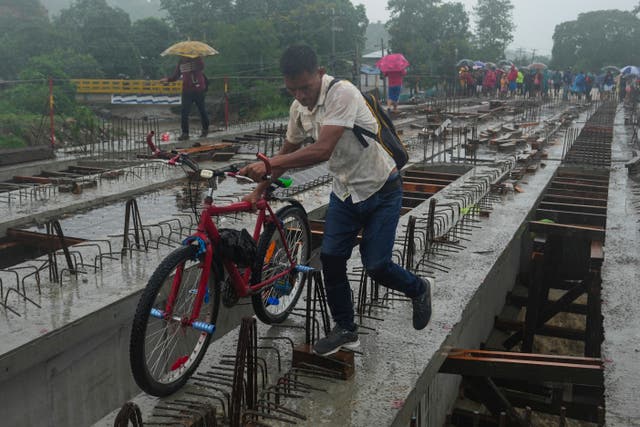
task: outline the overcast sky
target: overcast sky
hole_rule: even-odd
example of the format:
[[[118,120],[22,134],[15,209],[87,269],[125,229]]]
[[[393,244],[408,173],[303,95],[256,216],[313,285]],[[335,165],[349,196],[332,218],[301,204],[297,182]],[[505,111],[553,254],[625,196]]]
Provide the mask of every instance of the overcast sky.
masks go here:
[[[516,27],[514,34],[514,40],[510,48],[514,50],[521,48],[530,51],[534,49],[539,53],[550,55],[553,44],[552,36],[556,25],[562,22],[576,20],[579,13],[596,10],[611,9],[630,10],[638,4],[638,0],[510,0],[514,6],[513,17]],[[386,9],[387,0],[352,0],[352,4],[362,4],[366,6],[368,19],[373,22],[379,21],[386,22],[389,18],[389,13]],[[474,19],[471,15],[473,6],[478,2],[474,0],[458,0],[464,4],[470,16],[470,20],[473,24]],[[444,0],[449,3],[454,0]]]

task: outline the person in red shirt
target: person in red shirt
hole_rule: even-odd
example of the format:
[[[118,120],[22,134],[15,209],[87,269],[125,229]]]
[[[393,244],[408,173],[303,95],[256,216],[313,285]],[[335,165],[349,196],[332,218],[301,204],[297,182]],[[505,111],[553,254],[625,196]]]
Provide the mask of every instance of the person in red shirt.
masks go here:
[[[195,103],[200,114],[202,129],[201,137],[206,137],[208,133],[209,121],[205,106],[205,95],[207,87],[207,83],[203,72],[204,68],[204,63],[201,57],[192,58],[186,57],[181,57],[174,71],[171,76],[160,79],[161,82],[172,82],[182,78],[181,113],[181,127],[182,133],[178,140],[189,140],[189,116],[192,104]]]
[[[517,82],[518,72],[517,68],[513,65],[512,65],[509,72],[508,76],[508,80],[509,84],[508,88],[510,96],[514,96],[517,86]]]
[[[494,70],[492,69],[488,69],[485,74],[483,84],[484,89],[487,96],[490,97],[495,93],[496,79],[496,74]]]
[[[407,74],[405,69],[401,71],[389,71],[384,74],[388,80],[388,92],[387,105],[389,108],[393,107],[393,112],[397,112],[397,107],[401,91],[403,82],[403,77]]]

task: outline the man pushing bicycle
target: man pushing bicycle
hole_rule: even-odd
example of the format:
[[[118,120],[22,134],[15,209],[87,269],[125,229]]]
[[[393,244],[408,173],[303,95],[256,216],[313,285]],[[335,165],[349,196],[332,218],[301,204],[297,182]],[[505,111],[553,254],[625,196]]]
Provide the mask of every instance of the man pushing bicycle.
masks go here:
[[[286,49],[279,61],[286,88],[295,99],[290,108],[288,129],[284,143],[279,153],[271,159],[272,178],[280,177],[287,169],[307,167],[326,161],[333,178],[333,185],[326,217],[321,253],[321,259],[328,304],[336,325],[327,336],[314,344],[314,352],[320,355],[329,355],[343,348],[352,349],[360,346],[347,273],[347,262],[356,243],[358,233],[362,230],[362,239],[359,247],[363,265],[371,278],[387,287],[403,293],[413,301],[413,328],[420,330],[426,327],[431,317],[431,285],[428,280],[419,277],[392,262],[392,251],[401,208],[402,194],[402,179],[393,159],[373,138],[369,144],[362,144],[352,130],[355,125],[377,134],[378,123],[358,89],[348,81],[336,81],[318,66],[316,54],[309,46],[295,45]],[[268,188],[269,182],[263,180],[266,174],[264,162],[255,162],[241,169],[239,173],[259,182],[256,189],[244,199],[254,202]],[[301,142],[311,136],[315,142],[303,147]]]

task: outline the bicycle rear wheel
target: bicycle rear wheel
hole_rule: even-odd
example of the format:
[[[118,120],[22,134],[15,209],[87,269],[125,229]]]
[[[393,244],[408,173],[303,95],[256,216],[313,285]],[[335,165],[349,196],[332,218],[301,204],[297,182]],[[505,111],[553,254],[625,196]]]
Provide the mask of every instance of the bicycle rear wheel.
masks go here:
[[[288,246],[295,264],[306,265],[309,261],[311,250],[311,235],[306,212],[301,206],[291,205],[282,208],[275,214],[282,223],[286,247],[275,224],[267,225],[259,240],[256,259],[256,264],[253,270],[252,283],[258,283],[264,281],[286,270],[290,265],[286,250]],[[257,294],[252,296],[252,301],[255,313],[260,320],[267,324],[278,323],[284,321],[295,306],[303,288],[302,273],[292,272]]]
[[[130,360],[133,377],[140,388],[147,393],[156,396],[166,396],[181,388],[200,363],[210,342],[211,335],[183,324],[175,318],[190,318],[202,270],[201,261],[192,259],[198,248],[190,245],[175,250],[162,261],[151,277],[139,301],[132,325],[130,345]],[[213,324],[217,318],[219,303],[219,292],[216,283],[213,268],[209,280],[209,294],[203,303],[197,321]],[[182,277],[173,307],[171,319],[158,318],[151,314],[153,309],[164,312],[168,296],[171,291],[174,277],[177,269],[183,267]]]

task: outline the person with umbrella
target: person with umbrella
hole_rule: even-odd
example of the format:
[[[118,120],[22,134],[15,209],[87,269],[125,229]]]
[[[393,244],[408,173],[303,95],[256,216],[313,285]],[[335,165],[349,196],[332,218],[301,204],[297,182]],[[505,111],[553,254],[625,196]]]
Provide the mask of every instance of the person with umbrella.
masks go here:
[[[393,112],[397,112],[397,107],[403,84],[403,77],[407,74],[406,69],[409,65],[409,63],[403,55],[399,53],[394,53],[382,57],[376,64],[376,65],[388,80],[388,87],[387,106],[390,110],[393,106]]]
[[[202,56],[218,54],[218,52],[203,42],[187,41],[175,44],[163,52],[162,56],[169,54],[176,55],[180,57],[172,75],[160,79],[161,82],[171,82],[182,79],[181,110],[181,136],[177,139],[181,141],[188,140],[190,136],[189,127],[189,117],[192,105],[195,103],[200,115],[202,130],[200,137],[206,137],[209,129],[209,120],[205,105],[205,97],[208,83],[204,73],[204,64]]]
[[[397,108],[403,84],[403,78],[407,73],[405,69],[398,71],[389,71],[383,74],[387,77],[388,81],[388,92],[387,107],[389,108],[393,107],[392,112],[397,112]]]

